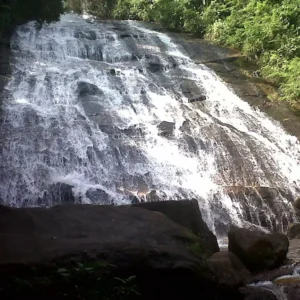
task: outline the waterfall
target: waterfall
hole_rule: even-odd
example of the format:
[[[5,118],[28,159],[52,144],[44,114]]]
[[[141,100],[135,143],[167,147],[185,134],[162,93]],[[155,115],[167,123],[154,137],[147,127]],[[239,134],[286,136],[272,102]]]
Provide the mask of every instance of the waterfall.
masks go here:
[[[0,202],[16,207],[29,206],[51,206],[63,201],[62,195],[70,185],[75,202],[99,204],[127,204],[137,197],[148,200],[150,196],[162,200],[196,198],[204,218],[210,227],[220,236],[224,235],[231,223],[243,226],[262,226],[271,230],[283,230],[284,224],[294,218],[291,199],[297,195],[300,178],[299,156],[300,146],[296,137],[288,135],[280,125],[236,96],[234,92],[211,70],[204,65],[195,64],[179,44],[164,33],[153,30],[148,26],[132,21],[99,21],[74,15],[64,15],[58,23],[47,25],[38,31],[33,22],[18,27],[10,41],[13,52],[12,67],[12,78],[6,87],[7,97],[2,104],[0,130],[1,155],[0,172]],[[271,194],[272,198],[261,196],[264,191]]]

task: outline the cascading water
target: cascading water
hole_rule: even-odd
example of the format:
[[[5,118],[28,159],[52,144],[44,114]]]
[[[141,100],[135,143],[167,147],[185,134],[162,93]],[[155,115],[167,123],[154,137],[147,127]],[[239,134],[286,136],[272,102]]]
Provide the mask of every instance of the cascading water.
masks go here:
[[[76,201],[82,203],[129,203],[133,194],[142,198],[150,195],[163,200],[197,198],[206,223],[221,237],[230,224],[248,225],[252,224],[282,231],[284,221],[294,218],[288,195],[296,196],[300,177],[299,157],[300,145],[296,138],[289,135],[277,124],[239,98],[209,69],[203,65],[196,65],[187,55],[167,34],[151,30],[139,23],[130,21],[118,22],[109,21],[99,22],[73,15],[64,15],[59,23],[48,25],[37,31],[33,23],[20,26],[13,35],[11,42],[14,55],[12,66],[13,72],[11,80],[6,88],[9,96],[2,105],[0,134],[1,152],[0,175],[1,181],[0,198],[3,203],[13,206],[51,206],[61,201],[62,190],[68,185],[72,186]],[[258,193],[244,191],[255,185],[261,187],[272,187],[267,191],[274,194],[272,202]],[[243,200],[236,196],[236,189],[243,189]]]

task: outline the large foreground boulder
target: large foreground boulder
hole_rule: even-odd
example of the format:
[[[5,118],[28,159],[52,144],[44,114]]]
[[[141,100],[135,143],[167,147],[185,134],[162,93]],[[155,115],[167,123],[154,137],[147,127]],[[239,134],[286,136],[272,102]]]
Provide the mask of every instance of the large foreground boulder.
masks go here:
[[[256,272],[273,269],[280,266],[286,258],[289,246],[288,238],[283,234],[278,233],[268,234],[256,231],[252,231],[248,229],[244,229],[235,227],[232,226],[228,234],[229,244],[229,251],[233,252],[236,256],[240,258],[241,260],[250,271]]]
[[[157,202],[147,202],[134,205],[148,210],[160,212],[167,216],[169,218],[176,223],[181,225],[189,229],[196,235],[203,239],[203,245],[207,255],[211,256],[213,254],[220,251],[217,240],[216,236],[212,233],[205,222],[203,221],[201,213],[199,208],[198,201],[194,199],[194,200],[165,201]]]
[[[43,276],[38,284],[44,284],[50,273],[44,270],[52,268],[51,274],[57,274],[70,275],[70,264],[88,262],[99,262],[112,265],[113,278],[123,276],[135,276],[144,299],[185,299],[195,293],[199,295],[207,295],[204,299],[219,299],[213,276],[208,268],[202,239],[200,239],[189,230],[175,223],[163,214],[138,207],[126,206],[117,207],[113,206],[71,205],[67,206],[59,206],[48,209],[38,208],[16,209],[0,206],[0,298],[5,299],[1,294],[7,292],[7,287],[11,288],[10,292],[18,291],[11,285],[5,285],[9,279],[22,278],[24,265],[28,268],[35,279],[38,272],[42,269]],[[34,292],[40,291],[44,293],[40,298],[47,299],[57,299],[58,288],[52,286],[47,289],[32,288]],[[72,283],[75,278],[62,286],[74,290],[77,285]],[[29,278],[25,277],[24,282],[28,283],[35,287],[36,282]],[[87,273],[79,280],[85,280],[85,276],[91,276],[91,268],[87,268]],[[74,295],[63,299],[74,299],[78,297]],[[85,291],[90,279],[84,286]],[[73,269],[78,273],[81,269]],[[69,295],[68,289],[64,294]]]

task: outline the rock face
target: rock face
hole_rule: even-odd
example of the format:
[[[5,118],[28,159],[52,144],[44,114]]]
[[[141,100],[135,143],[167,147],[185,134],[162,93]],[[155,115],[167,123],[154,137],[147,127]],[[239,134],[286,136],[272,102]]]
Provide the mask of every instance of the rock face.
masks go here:
[[[299,238],[300,238],[300,223],[293,223],[291,224],[290,224],[288,228],[288,232],[287,234],[290,239]]]
[[[268,290],[258,287],[245,287],[247,288],[242,288],[241,291],[244,295],[244,300],[278,300],[276,296],[272,291]]]
[[[135,206],[137,206],[149,210],[154,211],[161,212],[169,218],[176,223],[181,225],[189,229],[196,235],[201,237],[205,246],[205,250],[209,256],[219,251],[218,243],[216,237],[209,229],[206,223],[203,221],[197,200],[182,200],[178,201],[151,202],[140,203]]]
[[[235,288],[241,285],[246,278],[250,276],[250,273],[242,263],[239,258],[236,257],[233,253],[226,251],[221,251],[223,252],[218,252],[214,254],[208,261],[209,266],[211,270],[216,277],[219,284],[222,286],[229,288]]]
[[[287,300],[296,300],[300,299],[300,287],[299,285],[295,285],[291,287],[287,287],[286,289],[287,295]]]
[[[8,36],[3,37],[5,38],[0,38],[0,91],[1,93],[4,89],[4,88],[11,76],[10,63],[11,58],[10,45],[10,37]],[[0,100],[0,104],[2,104],[2,99],[3,101],[6,97],[6,93],[3,93],[1,98]]]
[[[287,255],[287,259],[292,263],[299,263],[300,261],[300,239],[293,239],[289,241],[290,245],[289,246],[289,250]]]
[[[267,229],[272,229],[275,231],[279,231],[283,232],[287,230],[288,224],[292,220],[289,216],[284,213],[291,209],[287,207],[281,210],[285,211],[279,215],[274,214],[273,211],[275,211],[279,208],[277,204],[283,202],[282,197],[286,199],[290,199],[293,195],[286,194],[281,190],[275,187],[259,186],[252,186],[234,185],[232,186],[224,186],[224,190],[229,196],[233,201],[238,201],[240,204],[244,213],[243,218],[246,220],[251,220],[250,223],[258,225]],[[252,204],[255,208],[256,206],[255,214],[258,220],[259,220],[258,224],[254,221],[251,215],[249,208]]]
[[[248,278],[245,284],[249,284],[261,282],[271,281],[271,282],[278,278],[283,276],[292,275],[294,271],[293,267],[286,267],[282,268],[276,269],[269,271],[256,274]]]
[[[284,235],[279,233],[270,234],[234,227],[231,228],[228,234],[229,244],[229,251],[233,252],[236,256],[240,258],[241,260],[250,271],[256,272],[273,269],[280,266],[286,258],[289,246],[288,238]]]
[[[73,187],[67,184],[63,183],[56,183],[52,188],[53,198],[60,199],[60,202],[63,204],[72,204],[76,202],[73,192]]]
[[[140,207],[124,206],[118,207],[110,206],[72,205],[70,206],[57,206],[50,209],[37,208],[31,209],[14,209],[2,206],[0,208],[0,274],[18,276],[18,269],[23,263],[46,266],[51,260],[51,264],[63,265],[75,261],[103,261],[115,265],[116,269],[130,275],[135,274],[145,296],[143,299],[182,299],[196,292],[209,295],[208,299],[217,299],[215,285],[212,275],[207,266],[204,252],[199,251],[197,255],[191,250],[193,245],[199,243],[199,238],[193,234],[187,229],[175,223],[161,213]],[[167,212],[172,212],[176,216],[172,207]]]

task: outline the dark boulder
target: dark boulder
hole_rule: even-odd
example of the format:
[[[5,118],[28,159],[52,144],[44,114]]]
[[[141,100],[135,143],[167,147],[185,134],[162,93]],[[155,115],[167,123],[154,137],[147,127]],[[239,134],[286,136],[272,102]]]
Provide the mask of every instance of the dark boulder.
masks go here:
[[[286,258],[289,246],[288,238],[283,234],[278,233],[268,234],[243,228],[231,227],[231,228],[228,234],[229,244],[228,249],[232,252],[241,259],[241,260],[250,271],[256,272],[268,270],[278,267],[283,263]]]
[[[146,200],[150,202],[157,202],[161,201],[160,197],[157,194],[156,190],[152,190],[151,192],[146,195]]]
[[[251,275],[250,273],[239,259],[233,253],[226,251],[221,251],[223,252],[218,252],[212,255],[212,257],[208,260],[208,264],[212,272],[215,276],[219,284],[225,288],[233,289],[241,286],[244,281]]]
[[[269,187],[259,186],[260,187],[255,187],[255,188],[258,193],[263,199],[267,199],[272,200],[277,198],[279,194],[279,190],[278,189],[273,187]]]
[[[184,96],[187,97],[189,102],[191,103],[199,101],[203,101],[206,100],[205,90],[203,87],[199,86],[199,82],[192,80],[185,79],[180,85],[180,88]]]
[[[103,132],[109,135],[121,135],[121,131],[120,128],[116,127],[117,126],[105,125],[100,125],[99,123],[99,129]]]
[[[161,71],[163,71],[165,67],[164,66],[163,64],[159,63],[153,63],[155,62],[151,63],[151,61],[148,65],[148,69],[151,73],[155,73]]]
[[[287,295],[287,300],[299,300],[300,298],[300,286],[299,284],[297,285],[289,286],[284,289],[286,290],[284,290]]]
[[[205,249],[205,250],[209,256],[219,251],[219,248],[216,236],[211,232],[207,225],[203,220],[202,217],[197,200],[181,200],[179,201],[170,201],[152,202],[148,202],[137,204],[137,206],[148,210],[160,212],[169,218],[174,222],[183,226],[187,228],[196,235],[202,237]]]
[[[264,288],[248,286],[249,287],[241,288],[240,290],[243,295],[244,293],[244,300],[278,300],[276,296],[273,291]]]
[[[218,299],[216,285],[214,278],[208,267],[204,252],[199,251],[195,254],[192,250],[194,245],[198,245],[200,240],[187,229],[175,223],[162,214],[138,207],[126,206],[109,206],[74,205],[70,206],[58,206],[48,209],[37,208],[31,209],[14,209],[10,208],[0,209],[0,295],[3,291],[3,286],[8,278],[20,276],[21,269],[25,266],[31,266],[37,273],[41,267],[45,271],[47,267],[66,268],[70,263],[94,261],[106,262],[115,266],[111,272],[128,276],[135,275],[140,289],[144,299],[186,299],[195,294],[200,295],[206,295],[205,299]]]
[[[195,97],[189,99],[189,102],[192,103],[197,102],[204,101],[208,98],[204,95],[199,95]]]
[[[58,182],[58,183],[51,185],[48,192],[44,195],[45,199],[50,197],[53,201],[54,204],[73,204],[77,201],[73,193],[73,186],[69,185],[65,183]]]
[[[298,210],[300,210],[300,197],[299,197],[294,201],[293,206]]]
[[[112,199],[111,198],[108,194],[108,193],[103,190],[99,189],[92,189],[92,188],[88,190],[87,189],[86,196],[91,202],[91,203],[96,204],[109,204],[113,203]]]
[[[166,136],[165,137],[173,135],[175,128],[175,123],[171,122],[164,121],[162,122],[157,126],[160,132],[158,133],[162,136]]]
[[[79,82],[78,84],[77,91],[79,96],[82,97],[89,95],[89,96],[102,95],[103,95],[103,93],[96,85],[86,82]]]
[[[289,225],[287,234],[289,239],[300,238],[300,223],[293,223]]]
[[[115,76],[117,75],[117,71],[114,69],[110,69],[109,72],[110,75]]]

